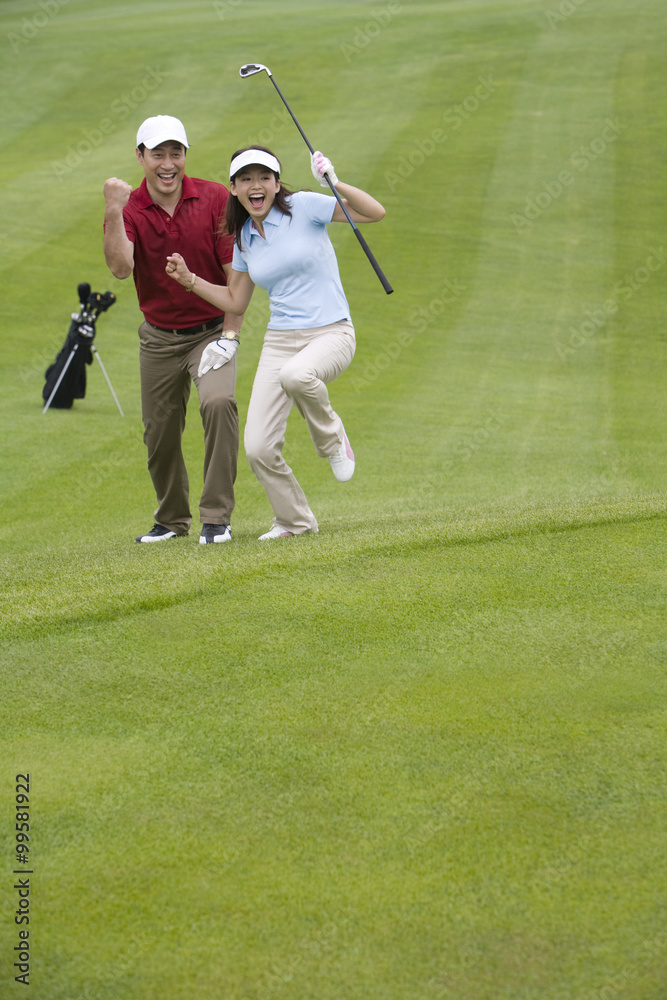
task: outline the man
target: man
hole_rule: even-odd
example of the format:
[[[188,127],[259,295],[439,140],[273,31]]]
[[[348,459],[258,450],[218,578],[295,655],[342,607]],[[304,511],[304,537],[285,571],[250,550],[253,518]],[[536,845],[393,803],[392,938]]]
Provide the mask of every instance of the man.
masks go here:
[[[153,529],[135,539],[141,543],[161,541],[188,534],[191,523],[188,476],[181,448],[187,406],[192,380],[198,391],[205,441],[204,482],[199,511],[202,527],[199,542],[205,544],[230,540],[239,439],[237,406],[235,401],[236,357],[242,316],[220,315],[220,311],[169,278],[165,272],[166,256],[176,251],[185,254],[197,275],[211,282],[225,284],[233,254],[232,240],[218,233],[229,193],[223,185],[185,175],[186,152],[189,147],[184,126],[177,118],[162,115],[146,119],[138,129],[136,155],[146,175],[138,189],[115,177],[105,181],[104,249],[106,262],[114,276],[122,280],[133,274],[143,321],[139,329],[142,413],[149,470],[158,500]]]

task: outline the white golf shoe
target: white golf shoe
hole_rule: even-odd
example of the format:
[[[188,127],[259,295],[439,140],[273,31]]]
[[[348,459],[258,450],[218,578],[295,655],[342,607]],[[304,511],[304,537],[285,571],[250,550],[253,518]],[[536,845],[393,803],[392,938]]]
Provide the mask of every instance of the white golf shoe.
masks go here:
[[[261,536],[260,536],[258,540],[263,541],[277,538],[292,537],[294,533],[276,524],[267,532]]]
[[[339,448],[329,459],[333,473],[337,480],[341,482],[349,481],[353,476],[355,469],[355,461],[354,454],[344,428],[341,423],[343,440]]]

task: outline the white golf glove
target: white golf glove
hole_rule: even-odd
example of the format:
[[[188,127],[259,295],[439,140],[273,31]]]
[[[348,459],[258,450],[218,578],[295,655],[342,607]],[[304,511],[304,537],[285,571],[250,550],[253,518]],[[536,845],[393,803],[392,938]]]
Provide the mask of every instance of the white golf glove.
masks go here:
[[[222,338],[208,344],[202,354],[198,371],[198,377],[202,377],[211,369],[216,370],[220,368],[234,357],[238,349],[239,343],[237,340],[230,340]]]
[[[311,168],[314,178],[324,187],[329,187],[328,183],[324,178],[324,174],[327,173],[334,186],[338,184],[338,179],[336,175],[331,161],[319,151],[315,151],[311,156]]]

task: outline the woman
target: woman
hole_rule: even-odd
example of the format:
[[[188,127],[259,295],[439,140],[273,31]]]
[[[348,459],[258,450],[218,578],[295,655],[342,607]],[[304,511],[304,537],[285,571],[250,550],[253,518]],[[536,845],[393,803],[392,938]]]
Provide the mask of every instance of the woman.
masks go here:
[[[348,481],[354,473],[354,456],[341,419],[331,407],[326,386],[348,367],[355,352],[355,337],[334,251],[325,227],[328,223],[348,221],[336,198],[307,191],[291,192],[280,183],[281,163],[266,147],[251,147],[235,152],[231,161],[226,227],[235,240],[231,274],[226,287],[211,284],[192,273],[177,252],[167,258],[166,272],[176,280],[225,312],[243,313],[248,306],[256,284],[268,290],[271,314],[252,390],[245,431],[245,448],[250,465],[266,492],[274,512],[273,527],[259,538],[265,540],[318,531],[318,524],[293,473],[282,457],[288,413],[294,403],[307,424],[318,455],[328,458],[337,480]],[[329,187],[323,175],[328,174],[356,224],[381,220],[385,213],[383,206],[368,194],[337,179],[330,161],[318,151],[311,156],[311,171],[322,186]],[[219,367],[235,355],[238,339],[222,339],[207,346],[202,355],[199,376]]]

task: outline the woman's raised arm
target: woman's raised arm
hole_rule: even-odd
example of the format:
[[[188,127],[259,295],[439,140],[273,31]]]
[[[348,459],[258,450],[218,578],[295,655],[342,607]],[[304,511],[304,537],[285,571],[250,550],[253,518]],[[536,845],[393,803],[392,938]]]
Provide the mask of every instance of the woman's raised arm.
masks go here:
[[[228,286],[215,285],[198,276],[191,272],[182,256],[178,252],[167,257],[166,273],[189,291],[193,291],[208,302],[220,308],[222,312],[243,314],[250,302],[255,286],[247,272],[231,270]]]

